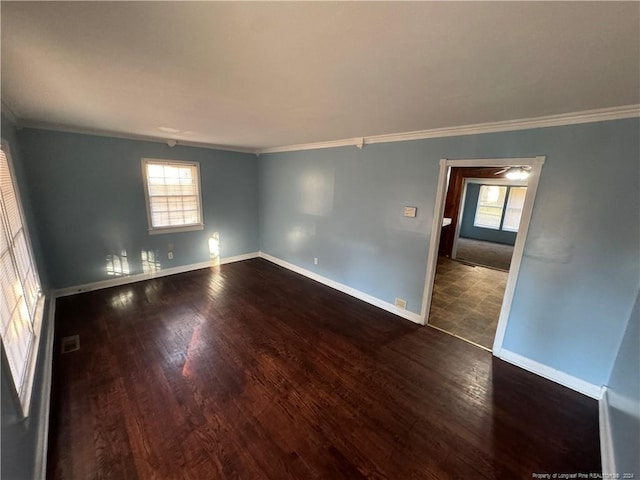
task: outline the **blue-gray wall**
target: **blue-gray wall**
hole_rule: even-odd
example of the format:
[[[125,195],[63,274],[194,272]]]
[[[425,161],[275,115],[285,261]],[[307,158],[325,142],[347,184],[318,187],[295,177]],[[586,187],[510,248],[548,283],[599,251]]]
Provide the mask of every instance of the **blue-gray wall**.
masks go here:
[[[481,184],[471,183],[467,183],[464,207],[460,230],[460,236],[462,237],[510,245],[514,245],[516,240],[517,232],[512,232],[496,229],[478,227],[474,226],[475,217]],[[506,211],[506,207],[503,211],[503,218]]]
[[[503,348],[597,385],[606,383],[640,283],[639,234],[639,119],[631,119],[509,132],[369,145],[361,150],[351,147],[269,154],[260,158],[260,250],[391,303],[398,297],[406,299],[408,310],[418,313],[421,306],[430,233],[440,158],[492,158],[546,155]],[[402,218],[402,206],[418,206],[417,218]],[[313,265],[313,257],[319,257],[319,265]]]
[[[9,367],[3,355],[0,367],[1,411],[1,429],[2,459],[0,473],[0,479],[33,479],[36,456],[38,433],[43,426],[42,416],[46,393],[43,388],[46,339],[49,335],[51,327],[45,314],[41,332],[29,415],[26,420],[20,420],[20,409],[13,394]],[[30,192],[27,186],[21,151],[14,125],[3,116],[0,120],[2,139],[9,144],[14,172],[19,184],[21,200],[41,281],[44,291],[48,292],[48,282],[46,273],[43,267],[43,259],[38,226],[35,221],[30,200]],[[49,305],[47,301],[44,312],[48,311]]]
[[[630,316],[627,327],[616,358],[608,384],[609,414],[615,461],[615,472],[636,474],[634,478],[640,477],[640,330],[640,293],[636,298],[635,306]]]
[[[29,129],[18,132],[34,214],[40,230],[47,271],[54,288],[69,287],[108,279],[105,262],[108,255],[118,255],[126,249],[131,274],[142,273],[141,251],[157,252],[162,269],[209,261],[208,237],[219,231],[222,258],[258,251],[258,169],[256,155],[182,146],[172,147],[159,143]],[[149,235],[141,163],[142,157],[200,162],[204,231]],[[168,260],[169,243],[174,245],[174,260]]]

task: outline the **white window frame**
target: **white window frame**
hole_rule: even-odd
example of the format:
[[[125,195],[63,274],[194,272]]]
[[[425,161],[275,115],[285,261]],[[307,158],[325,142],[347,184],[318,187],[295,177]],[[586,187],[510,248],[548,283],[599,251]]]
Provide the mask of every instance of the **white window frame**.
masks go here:
[[[522,216],[523,207],[520,208],[520,218],[518,222],[518,227],[512,228],[505,226],[506,213],[509,208],[515,208],[513,207],[509,207],[511,201],[511,197],[514,190],[514,188],[527,188],[527,185],[519,186],[513,185],[508,189],[508,193],[503,209],[503,214],[501,224],[501,230],[508,232],[517,233],[520,223]],[[525,199],[526,197],[526,190],[525,192]]]
[[[475,215],[477,215],[477,207],[474,216],[474,227],[517,233],[518,230],[505,229],[503,228],[504,213],[507,207],[511,189],[515,187],[523,187],[528,188],[528,180],[510,180],[498,179],[476,178],[467,178],[465,181],[459,215],[459,222],[461,222],[462,217],[462,213],[464,209],[466,195],[467,189],[467,185],[471,183],[476,184],[493,186],[491,185],[509,187],[508,194],[505,198],[505,201],[503,205],[503,215],[501,219],[500,227],[495,229],[490,227],[479,226],[475,224]]]
[[[28,417],[29,413],[38,354],[40,344],[45,298],[43,292],[38,268],[35,259],[31,242],[31,237],[25,217],[18,183],[15,174],[12,157],[9,145],[4,139],[0,139],[0,145],[5,154],[11,179],[26,245],[28,255],[38,284],[39,290],[31,320],[31,325],[33,336],[21,385],[17,385],[6,357],[7,353],[4,347],[4,339],[2,339],[2,368],[6,368],[7,377],[11,379],[8,383],[10,384],[13,396],[17,402],[22,418]]]
[[[203,214],[202,193],[200,175],[200,166],[198,162],[183,161],[170,159],[142,158],[141,160],[143,180],[147,213],[148,229],[150,235],[195,231],[204,229]],[[184,166],[188,166],[195,167],[196,175],[198,210],[198,223],[179,226],[153,227],[152,222],[147,171],[147,163],[158,164]]]
[[[507,200],[508,187],[505,185],[499,185],[481,184],[480,186],[478,198],[476,206],[476,210],[474,215],[474,219],[473,226],[478,228],[482,228],[494,230],[501,230],[502,220],[504,214],[505,204]],[[497,226],[493,226],[479,223],[478,218],[478,214],[481,208],[487,205],[481,205],[480,197],[482,192],[482,187],[488,187],[505,188],[505,197],[500,207],[500,216],[499,221]],[[492,206],[489,208],[499,208],[496,206]]]

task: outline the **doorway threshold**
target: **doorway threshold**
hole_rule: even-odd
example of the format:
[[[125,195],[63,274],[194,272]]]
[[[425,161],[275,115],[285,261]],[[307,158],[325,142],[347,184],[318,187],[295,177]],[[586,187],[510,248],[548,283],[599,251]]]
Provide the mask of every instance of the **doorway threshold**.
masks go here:
[[[456,334],[448,331],[436,326],[427,323],[427,326],[459,339],[484,350],[489,352],[492,353],[492,349],[486,347],[470,340]]]

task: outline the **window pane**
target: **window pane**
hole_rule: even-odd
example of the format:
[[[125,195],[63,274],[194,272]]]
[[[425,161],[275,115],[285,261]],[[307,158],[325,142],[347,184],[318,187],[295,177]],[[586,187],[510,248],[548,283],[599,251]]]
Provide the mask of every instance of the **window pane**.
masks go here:
[[[40,285],[24,226],[18,197],[11,174],[9,160],[3,148],[0,152],[0,303],[0,328],[3,344],[14,383],[22,404],[25,405],[24,393],[26,389],[31,359],[31,354],[38,331],[34,331],[36,306],[40,293]]]
[[[506,193],[507,187],[490,185],[481,185],[474,222],[474,226],[484,228],[499,229]]]
[[[502,229],[508,231],[517,232],[519,227],[527,189],[526,187],[512,187],[510,190],[505,216]]]
[[[199,185],[196,166],[167,162],[157,162],[153,163],[147,162],[146,167],[150,222],[153,227],[187,226],[201,224],[201,215],[199,201]]]

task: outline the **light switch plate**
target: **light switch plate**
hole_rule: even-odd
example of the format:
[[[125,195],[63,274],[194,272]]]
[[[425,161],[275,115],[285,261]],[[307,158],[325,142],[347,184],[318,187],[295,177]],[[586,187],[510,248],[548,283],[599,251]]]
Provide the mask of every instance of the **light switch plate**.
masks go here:
[[[412,218],[416,217],[417,211],[417,207],[407,206],[404,207],[403,216],[406,217],[412,217]]]

